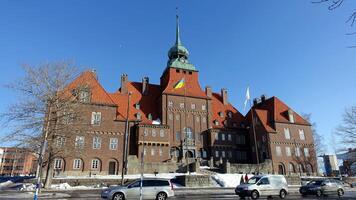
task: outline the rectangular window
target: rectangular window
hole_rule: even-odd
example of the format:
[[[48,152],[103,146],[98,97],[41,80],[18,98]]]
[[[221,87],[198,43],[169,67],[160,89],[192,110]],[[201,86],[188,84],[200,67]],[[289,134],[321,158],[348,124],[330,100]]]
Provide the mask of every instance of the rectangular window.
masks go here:
[[[152,146],[151,151],[151,155],[154,156],[155,154],[155,150]]]
[[[159,155],[162,156],[163,155],[163,151],[161,146],[159,149]]]
[[[215,150],[215,157],[219,157],[219,151],[217,150]]]
[[[281,147],[280,146],[276,146],[276,155],[278,156],[282,156]]]
[[[301,148],[297,147],[295,149],[295,155],[296,157],[300,157],[300,149]]]
[[[74,159],[73,164],[73,169],[80,169],[81,167],[81,160],[79,159]]]
[[[99,169],[99,160],[97,159],[93,159],[91,165],[92,163],[91,168],[97,170],[95,169]]]
[[[144,157],[145,155],[146,157],[147,152],[145,147],[143,150]]]
[[[62,167],[62,159],[55,159],[54,162],[54,169],[61,169]]]
[[[231,134],[228,134],[228,140],[231,141],[232,141],[232,139]]]
[[[290,147],[285,147],[286,152],[286,156],[290,157],[291,155],[291,151]]]
[[[116,150],[118,146],[118,138],[110,138],[110,150]]]
[[[56,142],[56,146],[58,147],[62,147],[66,144],[65,143],[66,138],[61,136],[57,138]]]
[[[232,151],[228,151],[228,157],[231,158],[232,158]]]
[[[83,90],[79,92],[79,101],[81,102],[85,102],[83,103],[89,102],[89,93],[90,95],[89,91],[87,91]]]
[[[236,139],[237,137],[236,141],[237,139],[237,144],[245,144],[245,136],[243,135],[237,135]]]
[[[220,134],[222,135],[222,141],[225,141],[225,134],[224,133]]]
[[[289,120],[292,124],[293,123],[295,122],[293,113],[290,111],[289,114]]]
[[[101,121],[101,112],[92,112],[91,124],[94,125],[100,125]]]
[[[93,149],[100,149],[101,147],[101,138],[99,137],[93,137]]]
[[[202,106],[202,110],[205,111],[206,109],[206,105],[204,103]]]
[[[179,131],[177,132],[176,133],[176,141],[180,141],[181,139],[181,135]]]
[[[225,151],[222,151],[222,157],[225,158]]]
[[[246,151],[242,151],[241,154],[241,156],[242,160],[246,160],[247,158],[247,152]]]
[[[196,104],[191,104],[191,109],[194,110],[196,109]]]
[[[207,152],[204,150],[203,149],[202,156],[203,158],[207,158]]]
[[[304,131],[303,129],[299,129],[299,134],[300,140],[305,140],[305,136]]]
[[[75,147],[79,148],[83,148],[84,146],[84,136],[76,136],[75,143]]]
[[[290,139],[290,132],[289,128],[284,128],[284,131],[285,139]]]
[[[180,108],[183,109],[184,109],[185,106],[184,103],[180,103]]]
[[[169,101],[168,103],[168,107],[173,107],[173,101]]]
[[[217,133],[215,133],[215,140],[217,140],[218,142],[219,138],[219,134]]]
[[[304,148],[304,153],[305,157],[309,157],[310,156],[309,153],[309,149],[308,148]]]

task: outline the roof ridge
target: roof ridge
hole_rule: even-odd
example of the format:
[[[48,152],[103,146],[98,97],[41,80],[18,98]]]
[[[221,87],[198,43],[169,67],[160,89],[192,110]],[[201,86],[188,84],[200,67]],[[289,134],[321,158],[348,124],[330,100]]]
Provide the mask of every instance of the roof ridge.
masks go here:
[[[83,73],[89,73],[91,75],[94,80],[105,93],[107,96],[111,101],[111,103],[116,104],[108,93],[105,89],[100,83],[94,75],[93,73],[95,72],[88,70]]]

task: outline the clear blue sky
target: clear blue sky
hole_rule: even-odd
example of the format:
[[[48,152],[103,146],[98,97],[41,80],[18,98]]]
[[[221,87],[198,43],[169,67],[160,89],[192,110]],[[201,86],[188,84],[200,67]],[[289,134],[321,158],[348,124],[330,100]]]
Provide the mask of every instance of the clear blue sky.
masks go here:
[[[333,144],[330,135],[341,120],[341,115],[345,107],[356,103],[356,55],[356,49],[345,48],[356,43],[356,37],[345,36],[351,29],[345,22],[351,11],[356,8],[356,3],[347,1],[344,6],[332,12],[327,10],[326,5],[311,4],[309,0],[272,0],[268,1],[248,0],[206,0],[202,1],[182,0],[139,1],[135,0],[116,1],[49,1],[45,0],[29,1],[8,0],[0,2],[0,86],[13,81],[22,74],[20,65],[24,63],[33,64],[61,59],[72,59],[83,69],[96,68],[102,85],[109,91],[114,91],[119,88],[120,73],[129,73],[129,80],[140,81],[143,76],[149,76],[152,83],[157,83],[167,61],[167,52],[174,42],[175,35],[175,6],[179,5],[182,41],[190,51],[190,60],[200,72],[200,81],[202,86],[211,85],[216,92],[223,87],[228,88],[230,101],[243,113],[244,91],[249,84],[253,98],[262,94],[277,96],[299,113],[312,113],[313,120],[318,124],[317,130],[325,137],[327,144]],[[5,111],[6,107],[16,100],[16,96],[6,88],[0,87],[0,112]],[[1,135],[6,130],[0,130]]]

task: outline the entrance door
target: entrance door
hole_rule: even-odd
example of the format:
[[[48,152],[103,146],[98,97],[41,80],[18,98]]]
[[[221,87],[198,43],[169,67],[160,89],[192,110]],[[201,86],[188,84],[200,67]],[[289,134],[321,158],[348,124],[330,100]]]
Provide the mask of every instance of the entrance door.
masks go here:
[[[116,162],[114,161],[110,161],[109,164],[109,175],[116,175]]]

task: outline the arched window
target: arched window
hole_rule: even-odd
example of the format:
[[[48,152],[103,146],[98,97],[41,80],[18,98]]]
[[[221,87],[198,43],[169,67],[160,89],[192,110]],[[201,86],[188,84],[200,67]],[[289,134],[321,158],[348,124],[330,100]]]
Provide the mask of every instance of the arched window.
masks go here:
[[[99,159],[92,159],[91,165],[91,169],[94,170],[100,170],[100,164],[101,164]]]
[[[285,168],[283,163],[279,163],[278,166],[278,174],[284,175],[285,173]]]
[[[81,169],[82,167],[82,160],[80,159],[74,159],[73,162],[73,169]]]
[[[290,173],[295,173],[295,168],[293,164],[294,163],[289,163],[289,173],[292,174]]]
[[[312,174],[313,172],[313,168],[311,164],[309,163],[307,164],[306,165],[306,171],[308,175]]]
[[[186,139],[194,139],[194,135],[191,128],[190,127],[186,127],[185,129],[184,127],[184,133],[187,135],[184,135],[188,138]]]
[[[302,164],[298,164],[298,172],[300,173],[304,173],[304,168]]]

